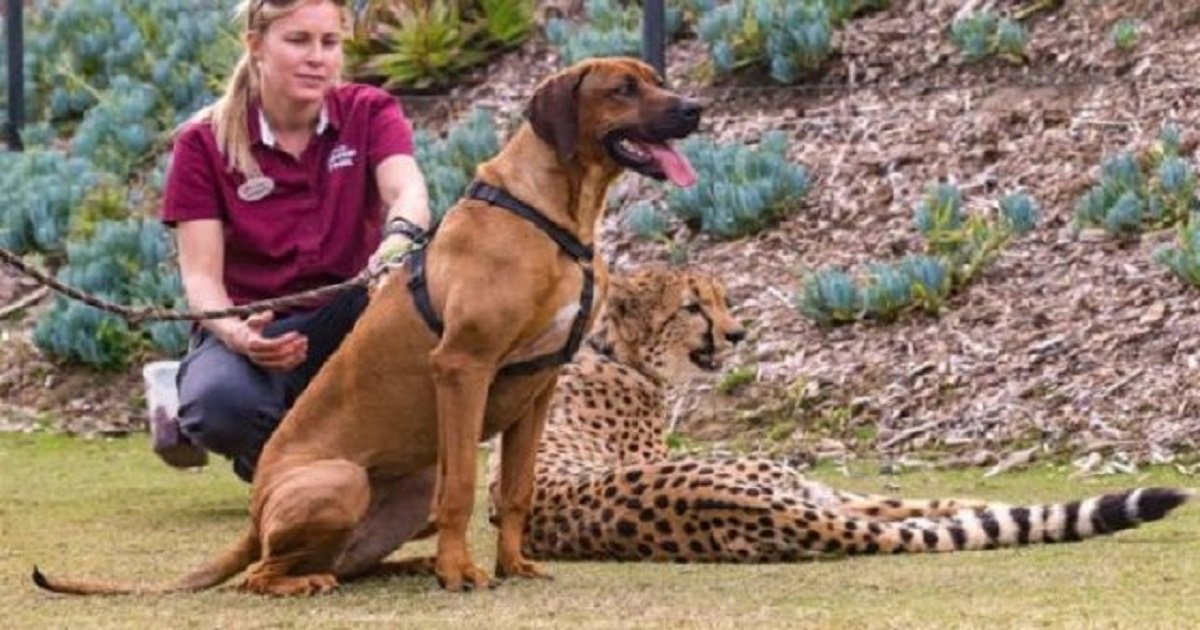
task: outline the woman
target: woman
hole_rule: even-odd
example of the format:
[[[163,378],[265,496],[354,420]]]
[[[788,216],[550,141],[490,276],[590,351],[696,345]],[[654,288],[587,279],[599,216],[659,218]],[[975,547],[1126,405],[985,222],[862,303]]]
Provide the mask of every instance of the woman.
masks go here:
[[[245,17],[245,51],[220,99],[184,126],[176,140],[162,213],[164,222],[176,228],[183,285],[190,309],[215,309],[283,295],[346,280],[368,265],[406,248],[430,220],[425,182],[413,157],[411,126],[392,97],[374,87],[339,83],[343,62],[342,40],[347,13],[344,0],[251,0],[242,7]],[[358,289],[306,310],[204,321],[179,369],[180,429],[193,442],[232,459],[237,476],[249,482],[262,447],[291,404],[346,335],[366,304],[366,293]]]

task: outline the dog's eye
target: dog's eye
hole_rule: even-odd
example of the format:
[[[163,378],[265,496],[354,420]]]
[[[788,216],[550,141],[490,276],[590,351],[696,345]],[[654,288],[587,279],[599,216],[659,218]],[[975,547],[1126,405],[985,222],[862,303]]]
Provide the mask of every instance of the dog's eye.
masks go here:
[[[638,88],[637,81],[631,77],[626,77],[620,86],[616,90],[616,94],[623,97],[635,97],[638,93]]]

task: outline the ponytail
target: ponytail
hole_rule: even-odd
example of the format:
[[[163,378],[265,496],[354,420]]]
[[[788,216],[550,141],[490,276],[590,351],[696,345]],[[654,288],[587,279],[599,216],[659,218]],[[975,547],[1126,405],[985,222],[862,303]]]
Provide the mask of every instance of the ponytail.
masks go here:
[[[261,169],[251,151],[251,143],[249,131],[248,110],[251,100],[257,96],[259,87],[251,55],[246,51],[238,61],[221,97],[211,105],[199,111],[191,120],[211,120],[218,150],[225,156],[228,168],[240,172],[246,179],[261,176]]]

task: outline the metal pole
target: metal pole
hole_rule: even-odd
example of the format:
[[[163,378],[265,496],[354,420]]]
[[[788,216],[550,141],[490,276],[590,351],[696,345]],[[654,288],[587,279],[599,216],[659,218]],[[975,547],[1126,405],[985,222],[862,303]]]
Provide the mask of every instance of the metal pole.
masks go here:
[[[643,59],[657,70],[660,76],[666,79],[665,47],[666,43],[665,20],[665,5],[664,0],[645,0],[644,5],[643,30]]]
[[[23,8],[24,0],[7,0],[5,16],[6,21],[5,30],[7,43],[8,77],[7,95],[8,107],[8,128],[7,133],[9,148],[18,151],[22,148],[19,132],[24,123],[23,22]]]

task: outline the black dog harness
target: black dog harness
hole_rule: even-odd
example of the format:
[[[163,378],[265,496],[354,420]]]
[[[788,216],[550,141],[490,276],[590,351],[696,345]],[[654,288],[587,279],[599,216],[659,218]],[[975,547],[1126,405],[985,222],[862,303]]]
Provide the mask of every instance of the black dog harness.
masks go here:
[[[593,306],[594,294],[593,249],[579,241],[574,235],[551,221],[535,209],[498,188],[475,180],[467,189],[465,196],[508,210],[533,224],[559,245],[562,251],[580,266],[583,276],[579,310],[571,326],[567,342],[561,350],[502,367],[499,375],[526,375],[568,363],[581,346]],[[436,226],[428,235],[424,243],[413,251],[409,259],[410,269],[409,288],[418,311],[429,327],[440,337],[444,331],[444,323],[433,308],[426,281],[425,255],[428,242],[432,240],[436,232]]]

